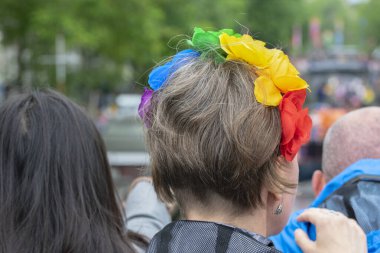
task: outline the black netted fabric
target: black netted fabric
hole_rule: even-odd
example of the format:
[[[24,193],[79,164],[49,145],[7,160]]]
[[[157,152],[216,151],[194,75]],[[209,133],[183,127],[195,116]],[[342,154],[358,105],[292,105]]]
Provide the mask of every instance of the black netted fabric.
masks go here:
[[[149,253],[274,253],[281,252],[275,249],[271,241],[265,238],[252,234],[240,229],[210,222],[192,221],[177,221],[168,225],[153,237],[147,251]]]
[[[350,218],[355,219],[365,232],[366,233],[376,230],[380,230],[380,177],[370,176],[361,176],[360,178],[356,178],[348,182],[336,191],[320,205],[320,207],[341,212]]]

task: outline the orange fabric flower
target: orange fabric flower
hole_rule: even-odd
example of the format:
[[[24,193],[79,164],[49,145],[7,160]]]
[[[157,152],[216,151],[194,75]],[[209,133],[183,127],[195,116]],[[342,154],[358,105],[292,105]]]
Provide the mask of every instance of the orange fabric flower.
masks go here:
[[[312,124],[311,119],[308,114],[308,109],[301,109],[304,103],[306,98],[306,91],[304,88],[303,90],[291,91],[286,93],[283,97],[279,107],[280,113],[281,115],[282,133],[280,148],[281,153],[287,161],[292,161],[298,152],[301,146],[309,141]]]

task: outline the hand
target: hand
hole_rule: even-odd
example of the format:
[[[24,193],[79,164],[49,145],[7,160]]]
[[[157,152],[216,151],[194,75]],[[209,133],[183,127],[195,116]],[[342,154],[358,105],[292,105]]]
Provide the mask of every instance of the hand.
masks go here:
[[[297,220],[301,222],[309,222],[315,225],[316,229],[316,241],[311,241],[303,230],[299,229],[295,230],[295,238],[296,242],[303,252],[308,253],[317,253],[321,252],[326,253],[362,253],[367,252],[367,248],[366,237],[363,231],[356,222],[355,220],[347,218],[341,213],[325,209],[316,208],[312,208],[307,210],[298,216]]]

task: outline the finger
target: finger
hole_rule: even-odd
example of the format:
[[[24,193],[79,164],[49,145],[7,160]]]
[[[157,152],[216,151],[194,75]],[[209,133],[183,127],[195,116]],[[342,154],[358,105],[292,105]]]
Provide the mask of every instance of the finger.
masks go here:
[[[294,233],[296,244],[301,248],[303,252],[311,252],[315,247],[315,243],[309,239],[308,235],[302,230],[300,229],[296,229]]]
[[[358,230],[358,231],[362,231],[362,229],[359,225],[355,219],[350,219],[352,218],[348,219],[351,226],[352,227]]]
[[[316,225],[316,224],[325,219],[327,215],[325,211],[319,208],[311,208],[306,210],[297,217],[297,220],[301,222],[310,222]]]
[[[363,230],[359,225],[356,220],[352,219],[349,219],[349,222],[353,231],[356,231],[358,238],[362,240],[366,240],[366,236],[364,231]]]
[[[339,216],[344,215],[342,213],[332,210],[327,210],[328,213],[332,215]]]

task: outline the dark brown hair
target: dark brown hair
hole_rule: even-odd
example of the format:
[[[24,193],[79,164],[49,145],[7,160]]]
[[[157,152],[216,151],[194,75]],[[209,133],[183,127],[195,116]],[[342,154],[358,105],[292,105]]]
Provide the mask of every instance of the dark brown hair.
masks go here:
[[[147,141],[150,153],[154,185],[161,198],[167,201],[171,201],[175,198],[183,205],[191,197],[207,205],[209,194],[214,192],[235,205],[240,210],[256,207],[262,203],[260,196],[262,187],[266,187],[272,190],[278,190],[290,185],[278,175],[276,168],[279,164],[279,145],[281,137],[281,127],[280,114],[277,107],[267,107],[257,102],[254,95],[254,82],[255,78],[252,67],[245,63],[228,61],[222,64],[217,64],[211,60],[197,58],[189,61],[172,74],[165,86],[154,93],[152,100],[149,114],[146,118],[151,119],[150,126],[147,130]]]
[[[74,253],[112,252],[116,253],[133,252],[132,245],[125,235],[123,217],[115,193],[103,141],[91,119],[77,106],[60,94],[50,91],[38,91],[27,94],[18,95],[0,106],[0,252],[8,253],[49,253],[53,252]]]

